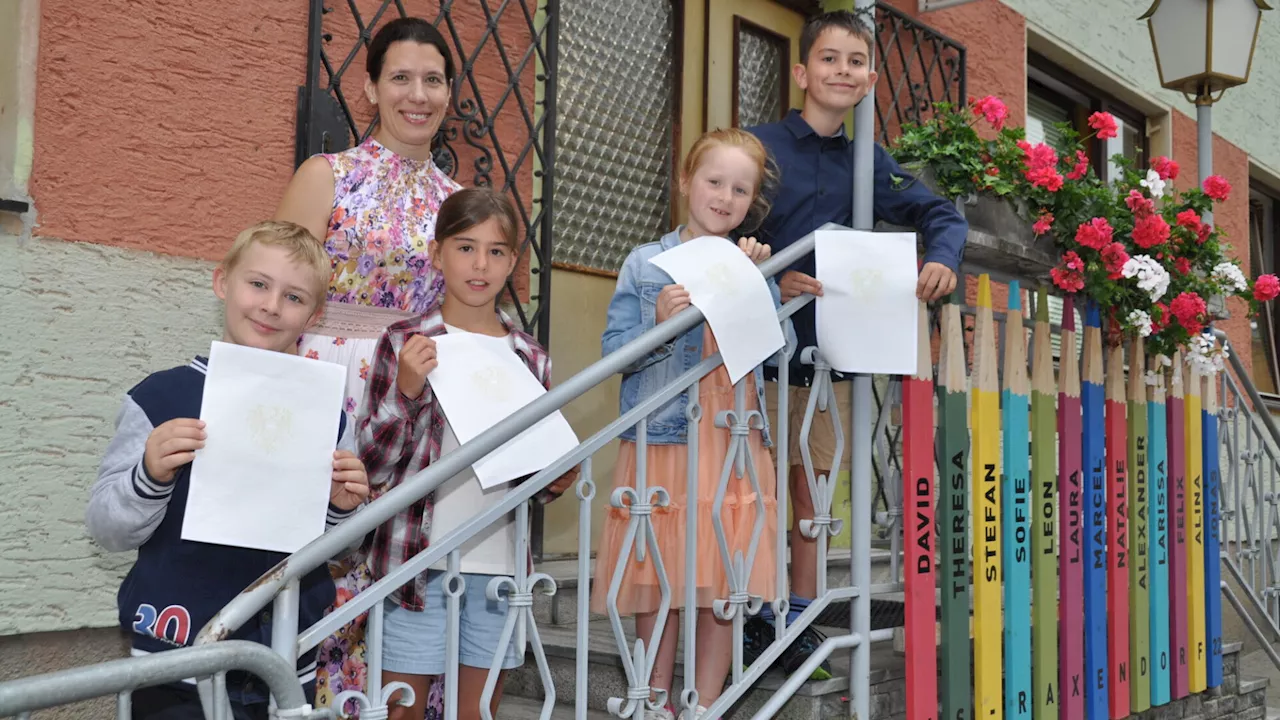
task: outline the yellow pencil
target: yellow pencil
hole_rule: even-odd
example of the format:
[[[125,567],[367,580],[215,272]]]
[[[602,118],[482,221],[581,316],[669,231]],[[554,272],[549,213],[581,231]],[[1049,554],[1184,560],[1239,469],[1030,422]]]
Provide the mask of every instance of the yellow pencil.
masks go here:
[[[989,276],[983,275],[979,277],[978,304],[975,323],[971,423],[972,431],[973,503],[976,531],[973,547],[974,591],[975,717],[985,720],[1003,720],[1001,552],[1000,503],[1001,449],[1000,389],[998,384],[997,347]]]
[[[1204,503],[1202,468],[1202,423],[1201,392],[1202,376],[1193,362],[1186,367],[1187,376],[1186,391],[1184,402],[1187,500],[1187,608],[1189,659],[1189,688],[1192,693],[1203,692],[1207,686],[1207,649],[1205,640]]]

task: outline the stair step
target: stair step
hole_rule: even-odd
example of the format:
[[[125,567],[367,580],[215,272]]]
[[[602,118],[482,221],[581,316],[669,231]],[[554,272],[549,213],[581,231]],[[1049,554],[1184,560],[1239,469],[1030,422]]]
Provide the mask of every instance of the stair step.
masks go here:
[[[505,691],[495,719],[500,720],[537,720],[541,718],[542,704],[541,700],[515,696]],[[576,716],[574,708],[571,704],[565,704],[562,699],[558,698],[550,716],[551,720],[575,720]],[[585,713],[587,720],[618,720],[606,711],[589,710]]]
[[[588,708],[607,712],[607,701],[613,697],[624,697],[628,686],[622,661],[608,619],[596,617],[591,621],[588,642]],[[848,666],[849,653],[840,651],[832,659],[834,676],[831,680],[806,682],[777,716],[782,720],[814,720],[847,715]],[[571,707],[575,697],[577,648],[575,631],[572,626],[539,624],[539,630],[556,690],[558,703]],[[783,673],[775,668],[768,671],[725,717],[726,719],[749,718],[766,702],[785,681]],[[517,696],[537,701],[543,697],[541,679],[531,649],[523,666],[508,673],[505,688],[506,696]],[[872,685],[901,679],[904,675],[903,659],[888,644],[872,646]],[[674,685],[677,703],[679,690],[683,688],[683,647],[677,651]],[[623,618],[623,626],[628,638],[634,640],[634,620]],[[826,628],[832,634],[848,631]]]

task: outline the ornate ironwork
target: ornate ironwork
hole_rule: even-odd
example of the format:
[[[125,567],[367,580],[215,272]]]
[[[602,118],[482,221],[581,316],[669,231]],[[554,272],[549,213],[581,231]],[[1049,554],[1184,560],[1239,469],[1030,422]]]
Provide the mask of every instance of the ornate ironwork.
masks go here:
[[[934,102],[964,103],[966,99],[966,48],[958,42],[885,3],[877,3],[875,17],[876,63],[880,78],[876,86],[877,141],[886,146],[898,134],[903,123],[920,123],[932,113]]]
[[[458,67],[449,114],[438,133],[434,151],[435,163],[463,185],[494,186],[510,196],[519,213],[523,228],[522,252],[530,250],[530,288],[518,277],[508,282],[506,292],[525,329],[548,345],[555,143],[556,71],[559,0],[441,0],[436,18],[429,18],[449,40]],[[401,0],[379,0],[370,15],[360,11],[371,3],[310,0],[307,82],[299,87],[295,163],[300,164],[314,153],[342,151],[367,138],[377,126],[376,108],[369,107],[356,89],[364,85],[363,56],[377,27],[389,18],[408,15]],[[528,302],[520,300],[527,288]]]

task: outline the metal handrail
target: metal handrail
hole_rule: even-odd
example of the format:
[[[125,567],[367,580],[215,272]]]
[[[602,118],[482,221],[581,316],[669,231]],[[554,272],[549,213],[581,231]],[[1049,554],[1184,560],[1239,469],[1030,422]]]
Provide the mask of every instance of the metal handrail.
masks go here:
[[[0,683],[0,717],[20,716],[38,710],[108,695],[128,693],[134,690],[232,670],[246,671],[261,679],[268,687],[276,702],[278,718],[303,718],[311,712],[297,678],[296,668],[265,646],[251,641],[235,640],[202,647],[187,647],[145,656],[124,658]]]
[[[311,542],[272,568],[217,613],[198,634],[195,646],[226,639],[268,605],[289,584],[338,555],[401,511],[435,490],[442,483],[467,468],[547,416],[704,321],[703,313],[692,305],[567,380],[459,448],[403,482],[363,508],[357,515]],[[769,278],[789,267],[813,250],[815,232],[841,228],[831,223],[806,236],[760,265],[761,274]],[[522,484],[507,498],[513,504],[535,495],[571,465],[562,460]],[[469,523],[435,544],[443,555],[462,544],[482,528]],[[777,315],[784,320],[814,298],[806,294],[786,304]]]

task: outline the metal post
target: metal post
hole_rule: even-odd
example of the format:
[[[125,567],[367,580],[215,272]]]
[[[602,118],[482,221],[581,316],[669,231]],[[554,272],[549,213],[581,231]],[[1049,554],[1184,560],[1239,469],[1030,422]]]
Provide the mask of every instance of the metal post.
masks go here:
[[[857,375],[853,381],[851,456],[851,543],[850,566],[852,584],[860,590],[851,603],[850,633],[868,638],[870,626],[870,539],[869,514],[871,507],[872,459],[871,454],[872,402],[873,387],[871,375]],[[853,225],[855,229],[869,230],[874,226],[873,206],[875,94],[873,90],[855,107],[853,143]],[[870,640],[856,644],[852,650],[850,670],[850,716],[862,720],[869,718]],[[863,18],[874,18],[875,0],[856,0],[855,9]],[[875,68],[875,42],[868,48],[870,68]],[[874,39],[875,22],[867,22],[868,30]]]
[[[1205,180],[1213,173],[1212,120],[1211,113],[1212,109],[1211,100],[1206,89],[1197,100],[1197,132],[1198,142],[1197,149],[1199,187],[1203,188]],[[1210,210],[1203,215],[1203,222],[1212,226],[1213,220],[1213,214]]]

